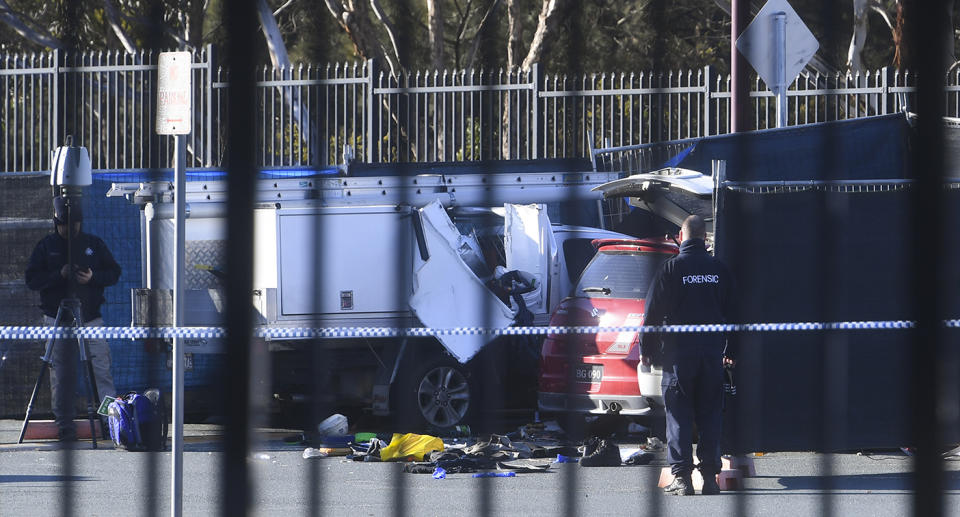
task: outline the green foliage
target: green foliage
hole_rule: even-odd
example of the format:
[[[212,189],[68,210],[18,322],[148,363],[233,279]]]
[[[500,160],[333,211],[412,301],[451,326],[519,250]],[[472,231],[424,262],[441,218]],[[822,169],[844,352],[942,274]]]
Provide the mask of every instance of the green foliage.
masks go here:
[[[696,69],[709,64],[720,74],[727,73],[730,50],[730,17],[712,0],[567,0],[557,32],[549,39],[540,64],[547,73],[640,71],[644,70]],[[176,49],[185,37],[193,48],[225,40],[220,10],[231,7],[227,0],[111,0],[118,11],[120,25],[139,49]],[[470,51],[481,21],[491,5],[490,23],[479,37],[481,43],[473,67],[494,70],[507,66],[508,21],[506,0],[437,0],[443,14],[445,68],[469,67]],[[279,9],[276,17],[292,62],[317,63],[354,61],[359,57],[349,35],[343,30],[322,0],[267,0],[273,10]],[[819,56],[836,69],[843,69],[852,30],[852,2],[848,0],[789,0],[820,42]],[[398,32],[398,42],[406,68],[420,70],[433,67],[428,31],[426,2],[422,0],[380,2]],[[110,25],[103,1],[79,2],[79,17],[74,24],[80,50],[119,50],[123,48]],[[62,40],[69,29],[63,15],[67,0],[6,0],[17,17],[39,34],[47,34]],[[891,65],[894,50],[890,31],[880,14],[869,12],[869,32],[863,58],[868,70]],[[515,0],[522,39],[515,50],[515,65],[526,55],[538,23],[542,0]],[[45,50],[36,40],[20,35],[9,25],[0,22],[0,52],[32,52]],[[384,48],[391,47],[385,30],[372,13],[367,13]],[[877,0],[895,21],[895,0]],[[265,42],[260,58],[267,57]],[[250,35],[263,42],[262,34]],[[764,0],[753,0],[758,8]]]

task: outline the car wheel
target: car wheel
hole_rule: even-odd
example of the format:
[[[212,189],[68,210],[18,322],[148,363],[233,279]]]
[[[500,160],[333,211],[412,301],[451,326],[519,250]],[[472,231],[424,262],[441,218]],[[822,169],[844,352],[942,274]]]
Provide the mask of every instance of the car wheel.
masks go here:
[[[399,387],[398,414],[397,421],[420,428],[447,428],[468,422],[475,409],[476,393],[469,371],[465,366],[446,356],[422,365],[414,370],[413,375],[405,376]]]

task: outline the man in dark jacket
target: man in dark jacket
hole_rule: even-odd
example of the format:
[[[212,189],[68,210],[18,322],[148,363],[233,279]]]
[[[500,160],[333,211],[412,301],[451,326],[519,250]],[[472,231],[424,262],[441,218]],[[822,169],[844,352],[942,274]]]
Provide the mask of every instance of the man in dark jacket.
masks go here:
[[[45,236],[34,248],[25,275],[27,284],[30,289],[39,291],[44,321],[47,325],[54,325],[62,299],[69,298],[72,289],[73,297],[80,300],[84,327],[103,326],[100,308],[104,301],[103,292],[105,287],[116,284],[122,270],[101,238],[81,231],[83,215],[78,201],[56,197],[54,201],[54,220],[56,232]],[[77,438],[73,421],[75,414],[75,399],[79,353],[76,340],[58,339],[52,352],[50,379],[53,409],[61,441],[72,441]],[[86,338],[84,341],[93,366],[99,396],[115,396],[115,390],[110,369],[110,353],[108,343],[103,338]],[[68,209],[70,213],[70,246],[72,257],[68,256]],[[73,324],[71,320],[62,324]]]
[[[664,492],[679,495],[690,495],[694,493],[691,477],[693,467],[692,438],[694,419],[699,431],[697,453],[704,482],[702,494],[719,494],[716,476],[721,468],[720,450],[721,410],[724,363],[733,366],[735,359],[734,349],[721,333],[648,333],[642,333],[641,362],[649,366],[651,356],[662,356],[663,371],[662,384],[667,423],[668,459],[675,479]],[[672,325],[729,323],[733,302],[734,283],[731,274],[723,264],[708,253],[705,244],[705,224],[702,217],[691,215],[682,224],[680,254],[664,263],[651,285],[646,300],[644,325]]]

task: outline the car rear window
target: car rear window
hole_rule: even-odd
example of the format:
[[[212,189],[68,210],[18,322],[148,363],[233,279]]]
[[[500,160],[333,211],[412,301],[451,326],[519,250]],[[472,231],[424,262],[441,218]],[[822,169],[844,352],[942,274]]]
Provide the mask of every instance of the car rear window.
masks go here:
[[[596,253],[596,250],[592,243],[592,238],[571,238],[564,241],[563,245],[566,264],[570,282],[573,283],[579,278],[583,270]]]
[[[673,254],[647,252],[603,251],[597,253],[585,269],[577,285],[574,295],[578,296],[606,298],[645,298],[649,285],[662,263],[673,256]]]

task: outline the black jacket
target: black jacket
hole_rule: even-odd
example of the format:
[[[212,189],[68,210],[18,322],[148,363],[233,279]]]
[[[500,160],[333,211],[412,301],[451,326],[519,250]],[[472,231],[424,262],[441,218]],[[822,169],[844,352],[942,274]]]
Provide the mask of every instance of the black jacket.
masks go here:
[[[104,288],[117,283],[122,270],[103,241],[95,236],[81,232],[71,239],[73,263],[81,269],[89,268],[93,274],[91,280],[85,285],[75,284],[77,298],[81,301],[84,323],[101,316],[100,307],[104,300],[103,294]],[[41,300],[40,306],[44,314],[51,317],[56,317],[60,301],[67,296],[68,280],[60,275],[61,268],[67,263],[67,241],[57,233],[52,233],[43,238],[34,248],[25,274],[26,282],[29,288],[40,292]]]
[[[681,244],[679,254],[664,263],[650,286],[646,299],[644,325],[673,325],[733,323],[731,316],[734,306],[734,280],[728,269],[718,260],[708,253],[703,240],[690,238]],[[719,333],[642,333],[640,354],[651,357],[659,355],[662,337],[663,347],[681,345],[687,343],[717,343],[718,347],[723,346],[726,335]],[[737,353],[731,338],[727,343],[724,355],[733,359]]]

